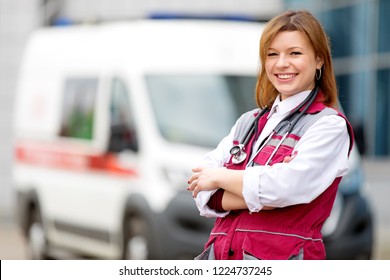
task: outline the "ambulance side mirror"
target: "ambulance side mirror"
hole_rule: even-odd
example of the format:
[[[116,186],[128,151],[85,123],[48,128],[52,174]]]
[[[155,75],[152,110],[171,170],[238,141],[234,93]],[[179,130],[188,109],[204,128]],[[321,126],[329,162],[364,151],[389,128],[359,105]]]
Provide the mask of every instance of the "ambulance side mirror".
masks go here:
[[[111,126],[111,130],[109,140],[108,150],[111,152],[119,153],[125,150],[130,150],[136,152],[138,151],[138,143],[135,131],[130,129],[130,128],[125,125],[121,124],[122,125],[115,125]]]

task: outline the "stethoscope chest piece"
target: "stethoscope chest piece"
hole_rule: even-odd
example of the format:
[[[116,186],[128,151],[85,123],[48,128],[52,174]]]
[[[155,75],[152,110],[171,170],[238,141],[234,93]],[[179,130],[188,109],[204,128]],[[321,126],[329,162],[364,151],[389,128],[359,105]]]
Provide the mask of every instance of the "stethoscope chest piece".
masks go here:
[[[232,159],[232,163],[235,164],[239,164],[243,162],[246,159],[247,155],[244,150],[244,145],[242,144],[241,144],[233,146],[230,150],[230,154],[233,155]]]

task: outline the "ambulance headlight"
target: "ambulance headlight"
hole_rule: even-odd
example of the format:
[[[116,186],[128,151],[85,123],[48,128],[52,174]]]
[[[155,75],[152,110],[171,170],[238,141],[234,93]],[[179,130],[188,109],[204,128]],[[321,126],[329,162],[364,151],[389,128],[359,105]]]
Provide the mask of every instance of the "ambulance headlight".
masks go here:
[[[164,177],[166,178],[169,184],[170,185],[174,188],[178,190],[181,190],[186,191],[187,189],[187,183],[191,175],[191,173],[183,170],[172,168],[163,168]]]

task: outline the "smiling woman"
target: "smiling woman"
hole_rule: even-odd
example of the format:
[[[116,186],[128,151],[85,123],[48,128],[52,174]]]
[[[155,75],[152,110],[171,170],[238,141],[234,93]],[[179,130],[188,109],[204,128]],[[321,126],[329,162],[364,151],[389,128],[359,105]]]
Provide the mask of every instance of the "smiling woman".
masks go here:
[[[229,134],[219,144],[216,149],[206,154],[201,165],[194,168],[193,173],[189,180],[188,190],[192,192],[201,215],[217,218],[204,251],[197,259],[325,259],[326,255],[321,230],[325,221],[330,215],[340,181],[348,170],[348,158],[352,148],[353,136],[352,129],[347,119],[336,109],[337,91],[331,60],[329,43],[327,37],[318,20],[306,11],[288,11],[270,20],[266,25],[260,39],[260,57],[261,67],[256,86],[256,100],[259,108],[248,112],[239,118]],[[236,152],[231,153],[233,147],[238,147],[248,155],[243,160],[235,161]]]

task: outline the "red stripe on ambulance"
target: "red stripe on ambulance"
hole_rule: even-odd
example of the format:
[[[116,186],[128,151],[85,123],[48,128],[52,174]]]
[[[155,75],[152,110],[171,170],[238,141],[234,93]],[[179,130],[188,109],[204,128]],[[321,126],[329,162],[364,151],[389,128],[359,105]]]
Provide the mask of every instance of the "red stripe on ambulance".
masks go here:
[[[118,175],[137,176],[137,172],[135,169],[122,167],[119,163],[116,155],[114,154],[91,155],[67,151],[60,151],[52,147],[44,147],[40,145],[34,145],[18,144],[15,148],[15,156],[17,161],[32,165],[43,166],[68,170],[85,171],[99,171],[117,174]]]

